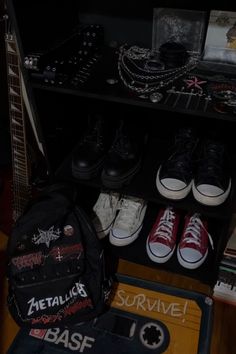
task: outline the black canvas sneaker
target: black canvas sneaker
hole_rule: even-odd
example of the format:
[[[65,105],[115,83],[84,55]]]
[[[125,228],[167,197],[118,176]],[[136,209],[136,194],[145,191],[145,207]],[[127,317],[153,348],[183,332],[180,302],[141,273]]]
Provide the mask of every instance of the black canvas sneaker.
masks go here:
[[[229,170],[229,166],[228,157],[226,153],[226,149],[224,144],[220,142],[212,140],[205,141],[201,150],[196,173],[194,179],[192,189],[194,198],[202,204],[210,206],[217,206],[221,204],[226,200],[230,193],[231,187],[231,179]]]
[[[193,132],[191,128],[183,128],[178,131],[175,137],[175,142],[172,153],[171,153],[166,161],[162,163],[158,170],[156,180],[156,185],[158,190],[161,195],[169,199],[177,200],[185,198],[191,190],[192,186],[193,176],[193,155],[197,144],[197,140],[194,136]]]

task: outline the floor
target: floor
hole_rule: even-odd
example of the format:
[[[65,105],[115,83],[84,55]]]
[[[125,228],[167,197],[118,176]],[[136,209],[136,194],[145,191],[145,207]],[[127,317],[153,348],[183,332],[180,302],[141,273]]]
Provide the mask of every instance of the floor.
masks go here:
[[[0,334],[1,332],[0,341],[0,354],[6,354],[7,350],[15,335],[17,333],[18,327],[12,319],[7,309],[6,303],[7,287],[7,283],[5,273],[4,271],[6,262],[6,256],[5,251],[7,242],[7,238],[0,230],[0,290],[1,288],[0,295]]]
[[[215,302],[214,309],[214,317],[213,332],[211,342],[211,350],[209,354],[234,354],[235,340],[236,308],[220,302]],[[194,290],[209,295],[211,290],[205,285],[196,280],[181,276],[173,276],[173,274],[163,271],[159,271],[125,261],[121,261],[119,264],[118,271],[123,274],[141,277],[145,279],[167,284],[189,290]],[[6,262],[5,252],[7,241],[7,237],[0,231],[0,301],[0,334],[0,354],[6,354],[7,350],[18,330],[18,328],[7,310],[6,301],[7,287],[7,283],[4,270]]]

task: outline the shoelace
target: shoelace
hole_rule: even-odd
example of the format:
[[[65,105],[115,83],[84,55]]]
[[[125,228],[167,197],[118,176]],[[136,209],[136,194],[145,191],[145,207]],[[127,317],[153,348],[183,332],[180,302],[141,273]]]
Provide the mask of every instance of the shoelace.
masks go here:
[[[197,141],[195,138],[188,134],[181,134],[181,133],[176,136],[175,142],[174,151],[172,155],[171,155],[166,163],[167,169],[168,167],[169,172],[175,172],[182,173],[184,177],[185,175],[190,173],[190,167],[189,167],[192,162],[192,153],[197,143]]]
[[[120,227],[124,229],[128,227],[128,228],[132,227],[136,220],[140,215],[145,202],[141,199],[128,199],[122,198],[120,202],[119,208],[118,209],[123,212],[121,213],[120,211],[117,218],[119,222]]]
[[[130,145],[130,141],[129,137],[125,134],[124,124],[123,120],[119,122],[121,123],[120,124],[116,132],[115,138],[111,148],[111,150],[115,152],[122,157],[125,157],[127,154],[128,156],[128,150]]]
[[[155,231],[154,236],[156,236],[156,238],[154,239],[154,243],[157,239],[158,238],[162,238],[167,241],[170,242],[172,237],[172,233],[174,224],[175,214],[172,208],[167,208],[164,212],[163,216],[160,219],[160,221],[156,230]]]
[[[222,164],[223,160],[224,148],[221,144],[213,143],[215,142],[209,142],[206,146],[205,148],[204,155],[200,162],[199,178],[204,177],[209,175],[216,178],[217,179],[221,178],[221,177],[223,173]]]
[[[186,151],[178,151],[173,154],[169,159],[166,164],[169,172],[178,172],[178,173],[182,172],[183,176],[187,174],[185,173],[190,173],[190,169],[189,167],[192,162],[192,158],[190,153],[189,152],[185,150]]]
[[[85,134],[81,142],[83,144],[85,142],[91,143],[96,142],[97,144],[101,144],[102,142],[102,135],[100,133],[102,126],[102,121],[100,120],[98,120],[95,125],[91,130],[89,130],[87,134]]]
[[[200,218],[200,215],[197,213],[195,213],[190,219],[189,223],[185,231],[184,240],[184,242],[189,243],[193,243],[197,245],[198,246],[200,246],[201,242],[201,229],[204,229],[207,234],[209,240],[211,245],[212,249],[214,249],[213,241],[211,235],[209,234]]]
[[[121,132],[118,131],[116,135],[115,140],[112,146],[111,150],[115,152],[121,156],[123,156],[127,155],[127,147],[130,143],[128,137]]]

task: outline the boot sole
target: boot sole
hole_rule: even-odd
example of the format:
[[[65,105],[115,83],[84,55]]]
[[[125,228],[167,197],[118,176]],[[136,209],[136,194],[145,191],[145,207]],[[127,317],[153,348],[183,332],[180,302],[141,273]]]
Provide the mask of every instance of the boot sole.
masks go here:
[[[83,180],[89,180],[94,178],[97,177],[101,170],[102,170],[104,159],[103,159],[96,164],[96,165],[89,169],[85,170],[80,170],[72,165],[72,176],[75,178]]]
[[[103,170],[101,177],[102,182],[105,187],[110,188],[120,188],[125,185],[129,183],[134,176],[139,170],[141,166],[141,159],[135,166],[135,167],[126,174],[122,176],[116,177],[112,177],[108,176]]]

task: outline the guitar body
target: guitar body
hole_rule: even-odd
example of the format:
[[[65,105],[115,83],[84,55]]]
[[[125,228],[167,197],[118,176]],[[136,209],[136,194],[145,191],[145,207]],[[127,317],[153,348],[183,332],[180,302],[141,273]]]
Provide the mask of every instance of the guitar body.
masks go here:
[[[0,168],[0,229],[6,236],[10,236],[15,220],[13,218],[14,211],[13,200],[13,179],[12,168],[8,167]],[[37,180],[32,182],[31,191],[29,198],[30,199],[37,197],[38,193],[44,188],[46,184],[46,180],[42,180],[38,174],[35,178]]]
[[[1,187],[0,198],[0,230],[8,237],[11,233],[12,228],[13,224],[13,216],[12,195],[12,172],[11,168],[2,168],[0,172]]]

